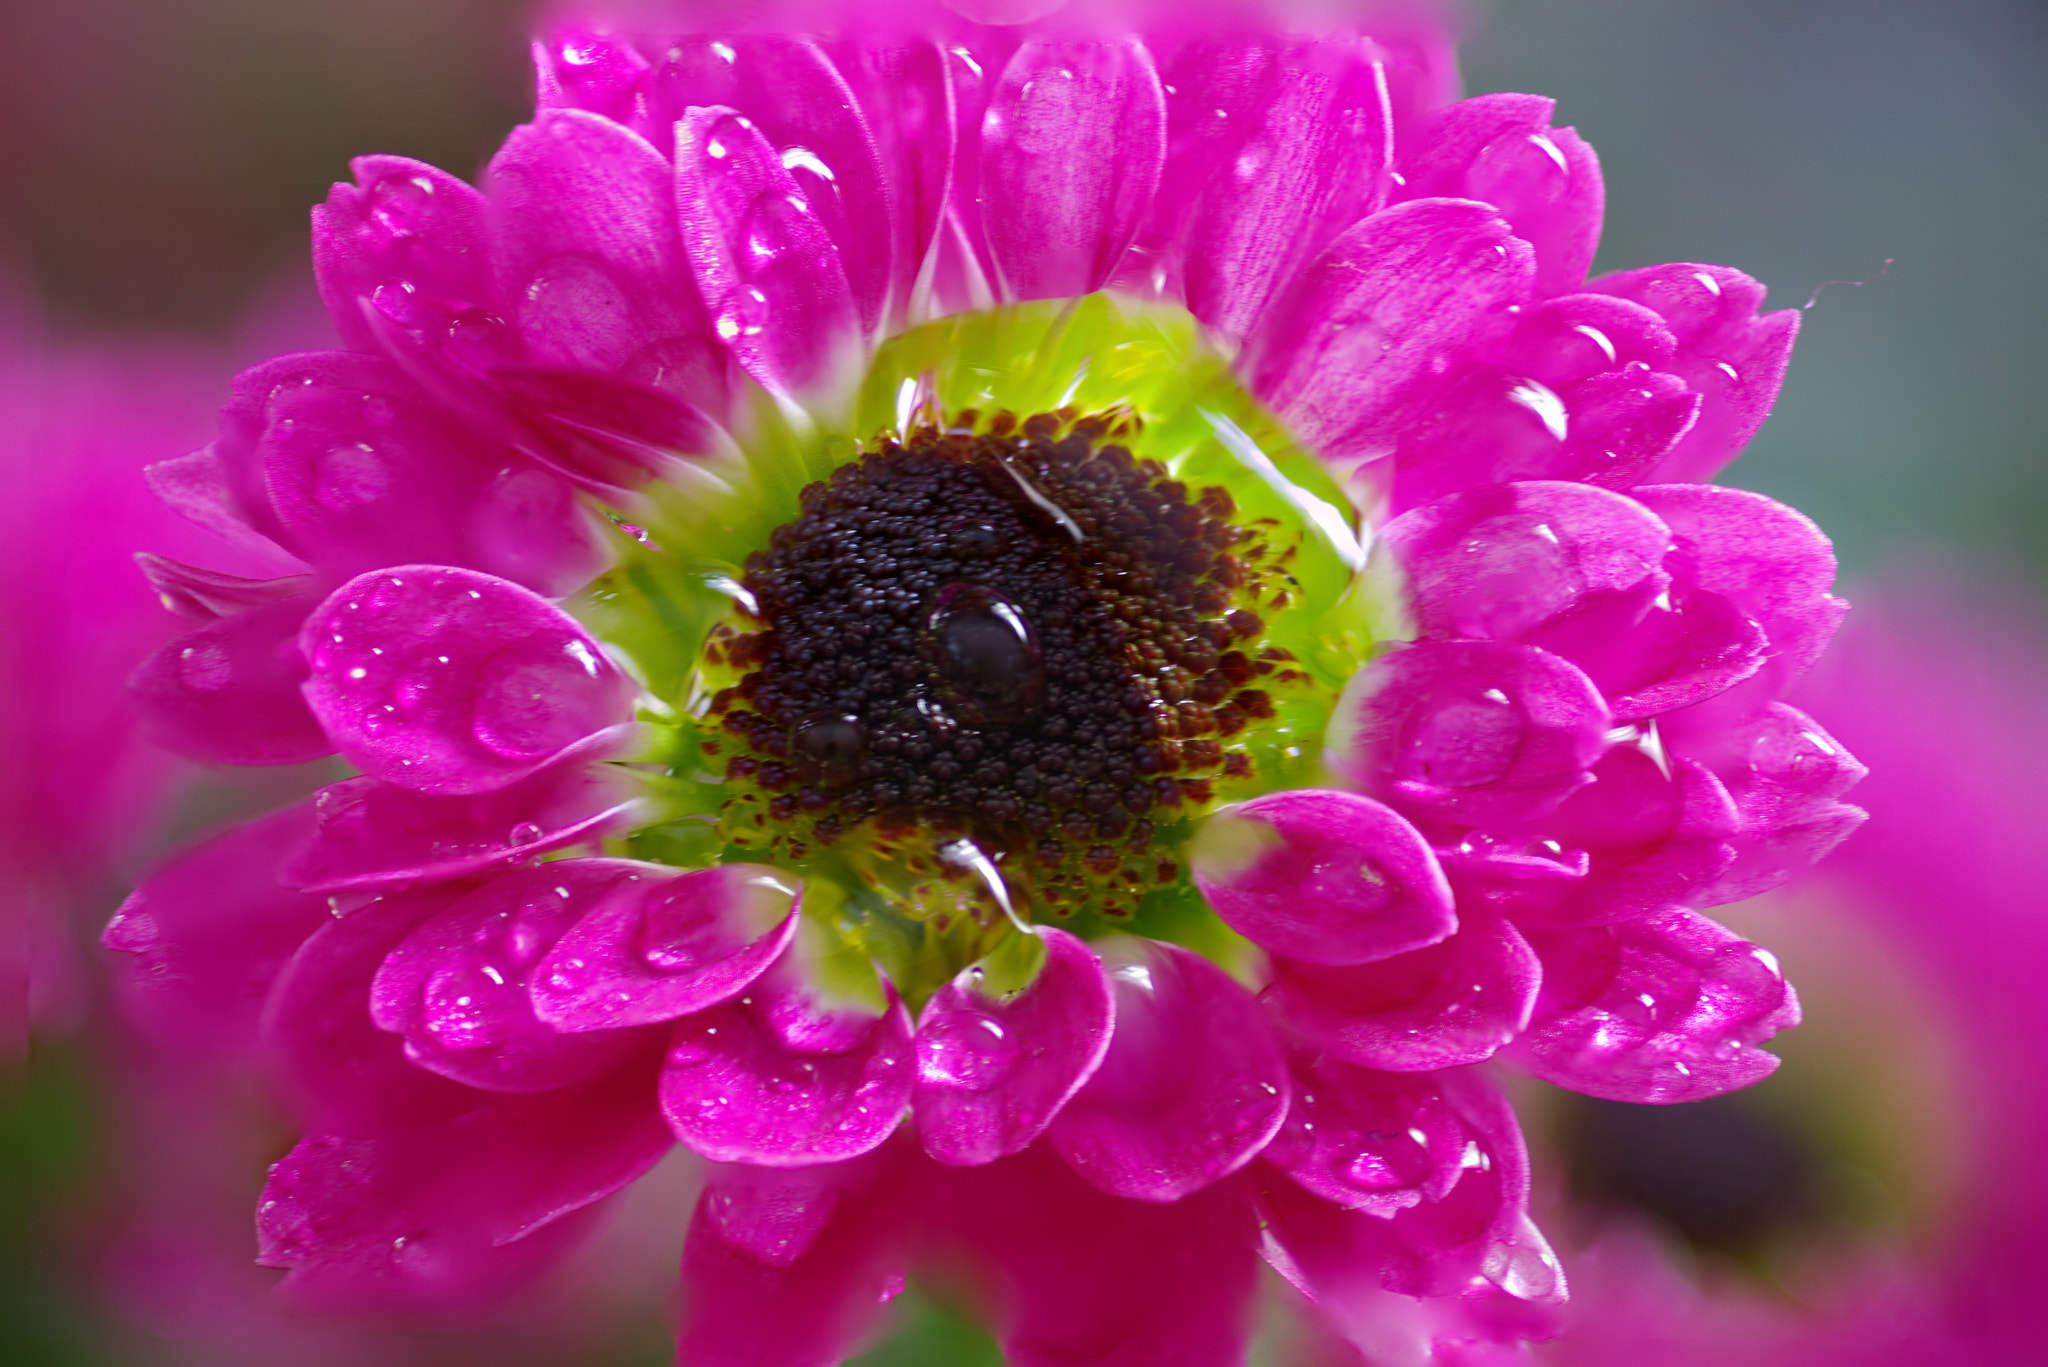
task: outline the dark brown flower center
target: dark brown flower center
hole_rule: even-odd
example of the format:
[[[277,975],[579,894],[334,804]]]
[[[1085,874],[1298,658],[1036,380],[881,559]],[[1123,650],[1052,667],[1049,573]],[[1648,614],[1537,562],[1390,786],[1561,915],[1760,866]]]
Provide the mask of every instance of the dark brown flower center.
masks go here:
[[[739,677],[710,706],[728,740],[727,779],[751,794],[758,838],[797,860],[856,831],[905,852],[969,839],[1050,910],[1080,904],[1127,912],[1144,887],[1178,872],[1152,856],[1158,826],[1214,799],[1216,782],[1250,774],[1251,757],[1232,740],[1274,707],[1261,683],[1293,677],[1285,652],[1263,644],[1263,621],[1250,607],[1284,591],[1284,572],[1257,536],[1233,524],[1234,503],[1220,487],[1192,491],[1115,441],[1131,431],[1104,418],[998,415],[983,425],[963,413],[945,433],[928,429],[882,444],[802,493],[802,510],[744,568],[753,611],[714,631],[707,657]]]

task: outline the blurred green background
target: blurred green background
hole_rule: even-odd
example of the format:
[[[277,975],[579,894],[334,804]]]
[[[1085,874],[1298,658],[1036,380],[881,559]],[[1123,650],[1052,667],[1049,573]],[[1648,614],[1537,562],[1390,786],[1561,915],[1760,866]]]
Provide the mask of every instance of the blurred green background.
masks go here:
[[[2048,563],[2039,525],[2048,508],[2048,425],[2042,422],[2048,219],[2048,7],[2035,0],[1505,0],[1475,7],[1464,63],[1467,89],[1543,91],[1601,153],[1609,195],[1600,270],[1688,258],[1736,264],[1767,282],[1776,305],[1802,305],[1824,281],[1870,280],[1822,290],[1810,309],[1779,410],[1729,478],[1794,503],[1836,537],[1848,587],[1879,570],[2004,580],[2038,603]],[[263,300],[309,296],[305,214],[359,152],[408,153],[465,174],[480,165],[529,100],[520,7],[497,0],[10,0],[0,25],[13,51],[0,93],[0,266],[38,294],[60,335],[130,328],[228,337]],[[91,1209],[100,1109],[89,1047],[39,1043],[30,1073],[8,1080],[0,1124],[0,1362],[19,1363],[212,1361],[152,1338],[78,1283],[92,1250],[76,1213]],[[959,1319],[927,1305],[907,1311],[904,1335],[864,1363],[994,1364],[993,1350]],[[621,1329],[616,1363],[668,1361],[665,1339],[653,1320]]]

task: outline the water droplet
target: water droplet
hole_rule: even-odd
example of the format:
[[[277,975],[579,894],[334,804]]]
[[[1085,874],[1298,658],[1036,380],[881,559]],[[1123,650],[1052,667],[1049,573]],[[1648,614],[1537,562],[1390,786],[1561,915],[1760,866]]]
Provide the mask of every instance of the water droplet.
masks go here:
[[[1018,1045],[994,1017],[969,1009],[950,1010],[927,1022],[918,1035],[921,1077],[927,1084],[947,1090],[981,1092],[995,1086],[1016,1066]]]
[[[935,680],[951,691],[962,718],[972,724],[1021,721],[1034,715],[1042,704],[1045,684],[1043,663],[1033,629],[1015,606],[990,589],[956,582],[940,589],[927,621],[927,638]]]
[[[232,677],[232,665],[223,647],[214,642],[206,641],[182,649],[179,654],[178,671],[180,679],[185,686],[195,692],[208,693],[218,692],[228,685]]]
[[[798,727],[795,738],[796,749],[817,768],[828,782],[845,782],[853,776],[866,750],[869,734],[854,715],[841,713],[816,717]]]
[[[461,963],[435,971],[424,984],[421,1002],[421,1026],[439,1047],[456,1051],[474,1051],[497,1046],[505,1041],[505,1021],[500,1006],[508,989],[503,974],[491,975],[484,964]]]
[[[536,822],[529,821],[519,823],[512,827],[508,835],[508,843],[514,847],[526,846],[539,841],[545,833],[542,825]]]

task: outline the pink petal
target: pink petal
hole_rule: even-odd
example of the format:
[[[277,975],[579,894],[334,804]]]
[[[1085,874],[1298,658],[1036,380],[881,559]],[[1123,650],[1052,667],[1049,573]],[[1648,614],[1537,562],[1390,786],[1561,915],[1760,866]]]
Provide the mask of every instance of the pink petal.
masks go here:
[[[878,139],[898,132],[883,118],[868,117],[842,69],[817,44],[777,34],[737,34],[727,40],[689,39],[667,46],[663,61],[649,77],[650,122],[664,136],[694,108],[728,106],[758,128],[810,212],[835,244],[863,328],[871,332],[880,324],[891,284],[894,245],[885,177],[890,165],[878,156]],[[936,105],[924,105],[906,85],[903,104],[912,117],[946,117],[942,90]]]
[[[375,313],[433,350],[442,345],[458,319],[497,308],[490,276],[485,199],[474,188],[435,167],[401,156],[368,156],[351,163],[356,184],[335,183],[325,203],[313,209],[313,262],[320,295],[345,343],[358,351],[378,350],[377,335],[365,324],[366,311]]]
[[[1287,1121],[1262,1156],[1317,1196],[1347,1210],[1363,1210],[1382,1217],[1429,1202],[1441,1201],[1467,1172],[1468,1146],[1478,1142],[1433,1073],[1380,1073],[1327,1057],[1297,1054],[1292,1058],[1293,1100]]]
[[[1549,128],[1554,102],[1538,96],[1497,93],[1466,100],[1440,111],[1401,162],[1409,195],[1472,199],[1494,205],[1516,234],[1534,247],[1537,261],[1536,287],[1541,294],[1561,294],[1579,287],[1592,261],[1600,234],[1604,194],[1596,157],[1573,130]]]
[[[268,510],[237,475],[230,473],[227,460],[213,446],[184,456],[151,464],[142,470],[150,489],[166,506],[190,522],[214,534],[255,572],[273,578],[307,568],[274,541],[275,523]]]
[[[1583,485],[1548,481],[1530,481],[1466,491],[1398,517],[1383,529],[1381,539],[1407,576],[1412,611],[1424,636],[1513,640],[1580,609],[1614,608],[1632,622],[1669,580],[1661,565],[1671,538],[1662,522],[1628,497]]]
[[[725,433],[698,408],[661,385],[671,378],[664,372],[646,384],[570,368],[534,366],[510,366],[494,369],[489,376],[505,413],[518,419],[540,439],[523,445],[532,457],[574,484],[616,504],[619,491],[634,491],[672,472],[682,459],[719,450]],[[718,362],[705,362],[710,370],[722,369]]]
[[[1773,658],[1769,668],[1771,693],[1779,692],[1811,664],[1833,635],[1848,605],[1831,594],[1837,566],[1829,540],[1808,518],[1781,503],[1746,490],[1691,484],[1653,486],[1635,491],[1635,496],[1670,527],[1694,583],[1731,601],[1763,630]]]
[[[1143,1201],[1175,1202],[1238,1170],[1263,1147],[1284,1119],[1287,1102],[1286,1066],[1278,1044],[1252,994],[1208,960],[1175,944],[1131,938],[1096,941],[1115,993],[1115,1033],[1100,1067],[1057,1117],[1048,1133],[1053,1147],[1086,1181],[1112,1195]]]
[[[899,1208],[902,1159],[887,1150],[860,1160],[801,1169],[712,1166],[689,1228],[683,1259],[679,1360],[697,1367],[837,1367],[879,1330],[889,1301],[902,1284],[904,1234],[911,1222]]]
[[[973,965],[933,995],[922,1013],[915,1042],[918,1073],[911,1103],[925,1150],[938,1161],[954,1165],[982,1164],[1023,1150],[1043,1134],[1063,1106],[1097,1069],[1110,1046],[1115,1004],[1100,962],[1078,937],[1049,925],[1036,930],[1047,956],[1037,978],[1012,996],[993,996],[982,986],[983,969]]]
[[[633,1181],[660,1159],[672,1143],[652,1102],[649,1070],[635,1065],[582,1088],[540,1096],[491,1098],[463,1115],[363,1138],[311,1136],[273,1167],[257,1216],[261,1263],[291,1269],[285,1283],[300,1295],[329,1304],[431,1307],[469,1299],[558,1255],[563,1245],[551,1237],[529,1251],[521,1248],[538,1232]]]
[[[625,824],[637,809],[642,786],[622,771],[570,761],[488,794],[447,797],[429,796],[367,778],[347,779],[316,794],[317,825],[310,839],[285,864],[283,876],[290,885],[324,893],[359,888],[378,889],[452,880],[594,839]]]
[[[980,214],[1005,295],[1021,300],[1091,293],[1106,281],[1132,240],[1158,185],[1165,152],[1165,104],[1149,51],[1136,40],[1094,42],[1033,38],[1016,50],[990,93],[981,128]]]
[[[224,573],[148,552],[137,552],[134,559],[168,611],[203,622],[218,619],[309,593],[312,584],[311,575],[294,575],[281,578],[257,579]]]
[[[1239,367],[1255,393],[1285,419],[1294,433],[1332,459],[1368,457],[1390,452],[1403,418],[1427,402],[1443,374],[1509,328],[1512,308],[1527,301],[1534,267],[1531,251],[1487,205],[1451,200],[1419,200],[1393,206],[1360,222],[1336,239],[1268,312]]]
[[[310,594],[288,598],[210,622],[162,646],[138,666],[127,683],[147,737],[170,750],[203,762],[264,765],[300,763],[333,752],[334,747],[299,692],[307,671],[295,641],[313,601]]]
[[[1665,319],[1678,340],[1678,355],[1668,368],[1704,397],[1700,418],[1671,454],[1644,477],[1644,482],[1708,480],[1738,456],[1774,406],[1799,327],[1800,312],[1792,308],[1758,316],[1766,291],[1756,280],[1727,267],[1679,262],[1606,276],[1592,283],[1595,289],[1647,305]]]
[[[1754,1047],[1799,1021],[1798,1003],[1772,955],[1704,917],[1681,909],[1618,925],[1534,934],[1535,944],[1546,966],[1546,983],[1529,1030],[1515,1046],[1515,1057],[1540,1078],[1576,1091],[1613,1100],[1664,1104],[1695,1100],[1747,1086],[1775,1071],[1778,1059]]]
[[[814,1043],[801,1030],[816,1019],[806,1003],[785,1003],[781,986],[766,983],[747,998],[711,1008],[678,1023],[661,1081],[661,1103],[671,1126],[688,1147],[714,1161],[796,1166],[842,1161],[875,1149],[894,1131],[910,1101],[914,1075],[911,1020],[892,991],[888,1007],[857,1034],[835,1029],[830,1038]]]
[[[909,316],[923,316],[919,291],[930,292],[940,229],[952,190],[955,135],[955,98],[951,77],[953,60],[935,40],[911,39],[899,45],[859,41],[834,48],[834,63],[845,78],[875,140],[892,229],[891,305],[901,315],[908,305]],[[842,255],[851,259],[854,251],[842,239]]]
[[[574,620],[540,597],[502,579],[454,568],[410,564],[356,577],[338,589],[306,619],[300,641],[312,668],[303,693],[338,749],[369,776],[427,794],[477,794],[501,789],[547,766],[566,750],[630,719],[632,686]]]
[[[1356,964],[1400,954],[1441,940],[1456,928],[1451,891],[1425,839],[1398,813],[1371,798],[1335,790],[1295,790],[1272,793],[1221,809],[1206,820],[1192,848],[1192,876],[1212,908],[1231,927],[1273,953],[1327,964]]]
[[[785,952],[798,927],[796,882],[763,865],[735,864],[694,872],[651,876],[595,904],[554,946],[531,979],[531,992],[538,1017],[558,1031],[580,1032],[659,1023],[705,1009],[739,994]]]
[[[1245,1361],[1255,1300],[1259,1232],[1240,1180],[1225,1180],[1166,1203],[1120,1199],[1080,1181],[1044,1144],[989,1165],[949,1171],[928,1222],[942,1223],[965,1259],[985,1273],[988,1318],[1000,1339],[1005,1361],[1020,1367],[1235,1367]]]
[[[613,1067],[641,1041],[630,1033],[563,1034],[538,1019],[527,986],[554,943],[591,908],[638,880],[663,876],[659,867],[608,859],[570,859],[502,872],[423,922],[387,955],[370,986],[369,1016],[380,1029],[404,1036],[406,1056],[419,1066],[472,1087],[512,1093],[542,1092],[583,1081]]]
[[[128,956],[123,966],[124,1003],[156,1030],[186,1045],[238,1049],[249,1041],[264,1000],[284,962],[330,919],[324,899],[289,891],[275,875],[280,853],[304,838],[314,822],[310,805],[301,804],[242,826],[188,852],[149,875],[122,904],[101,936],[105,947]]]
[[[1206,148],[1214,158],[1196,172],[1208,183],[1186,227],[1183,270],[1188,308],[1206,323],[1233,338],[1247,337],[1301,263],[1334,236],[1379,207],[1386,192],[1393,134],[1382,72],[1369,45],[1343,38],[1289,44],[1277,51],[1264,79],[1228,105],[1210,101],[1196,114],[1227,113],[1237,135],[1227,147]],[[1197,64],[1212,54],[1198,50],[1192,57]]]
[[[729,108],[692,108],[677,125],[675,193],[684,247],[716,332],[749,375],[774,392],[790,394],[832,389],[842,381],[858,344],[860,322],[836,244],[771,145],[752,124]]]
[[[331,1135],[371,1135],[455,1116],[482,1103],[479,1093],[411,1063],[398,1038],[375,1027],[369,1012],[372,979],[387,955],[425,921],[462,897],[468,886],[391,894],[342,916],[326,918],[279,974],[262,1017],[261,1031],[294,1106],[309,1131]]]
[[[1371,1068],[1415,1072],[1481,1062],[1510,1042],[1526,1026],[1538,990],[1539,968],[1534,952],[1513,925],[1479,905],[1462,910],[1462,929],[1439,944],[1371,964],[1336,967],[1276,958],[1266,1001],[1289,1027],[1336,1057]]]
[[[530,45],[536,80],[536,104],[540,109],[574,108],[588,111],[633,128],[645,117],[645,83],[651,64],[624,39],[578,26],[554,32]]]
[[[708,319],[690,279],[688,263],[677,235],[672,170],[660,151],[610,120],[578,110],[542,110],[533,122],[514,130],[485,173],[491,201],[496,275],[503,295],[516,303],[515,322],[534,363],[613,374],[636,382],[660,371],[665,386],[705,411],[724,412],[726,394]]]
[[[1333,767],[1346,781],[1421,817],[1481,826],[1539,817],[1590,781],[1589,770],[1604,751],[1612,718],[1597,688],[1573,664],[1533,647],[1486,641],[1424,642],[1393,650],[1373,661],[1346,685],[1326,740]]]
[[[1528,640],[1565,655],[1586,672],[1604,692],[1617,722],[1635,722],[1716,696],[1756,674],[1766,661],[1768,645],[1762,629],[1725,596],[1702,590],[1686,576],[1684,560],[1674,555],[1666,565],[1679,576],[1663,595],[1630,611],[1626,631],[1608,615],[1587,613],[1548,624],[1529,633]]]

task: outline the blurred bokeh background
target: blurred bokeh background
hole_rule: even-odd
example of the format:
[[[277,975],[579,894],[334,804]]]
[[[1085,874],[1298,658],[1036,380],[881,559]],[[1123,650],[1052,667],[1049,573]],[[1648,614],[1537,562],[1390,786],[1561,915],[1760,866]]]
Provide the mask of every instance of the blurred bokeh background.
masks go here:
[[[1543,91],[1600,151],[1609,192],[1600,269],[1687,259],[1733,263],[1766,281],[1777,305],[1811,304],[1780,407],[1728,479],[1792,502],[1830,531],[1842,553],[1845,591],[1893,626],[1890,647],[1843,654],[1822,686],[1854,690],[1856,668],[1957,675],[1957,703],[1865,710],[1873,740],[1908,729],[1907,762],[1927,764],[1947,732],[1998,749],[1982,688],[2027,716],[2048,566],[2048,423],[2042,422],[2048,207],[2048,6],[2023,0],[1497,0],[1473,4],[1466,89]],[[35,343],[0,360],[17,371],[0,397],[72,385],[81,412],[141,385],[165,390],[160,413],[106,459],[138,465],[201,445],[232,371],[279,347],[322,342],[306,265],[306,213],[358,153],[401,152],[470,174],[529,101],[522,6],[493,0],[7,0],[0,22],[11,56],[0,89],[0,318]],[[1911,948],[1839,886],[1758,910],[1760,939],[1776,931],[1820,970],[1811,1047],[1793,1043],[1773,1097],[1811,1096],[1837,1081],[1879,994],[1899,1035],[1875,1047],[1898,1071],[1857,1080],[1832,1121],[1807,1123],[1789,1099],[1729,1110],[1686,1142],[1723,1145],[1734,1188],[1673,1194],[1658,1187],[1658,1135],[1587,1110],[1539,1116],[1532,1127],[1573,1177],[1547,1198],[1641,1216],[1642,1238],[1676,1242],[1755,1285],[1785,1280],[1772,1254],[1785,1230],[1854,1207],[1917,1258],[1950,1257],[1941,1241],[1911,1242],[1960,1177],[1943,1169],[1942,1090],[1960,1085],[1939,1049],[1913,1051]],[[313,1362],[410,1352],[421,1362],[457,1361],[451,1340],[402,1329],[230,1324],[264,1277],[183,1287],[169,1306],[123,1295],[122,1281],[148,1281],[115,1191],[141,1186],[170,1102],[138,1112],[109,1081],[139,1063],[103,1028],[101,990],[85,971],[21,1064],[0,1063],[0,1362]],[[153,856],[226,811],[263,805],[306,776],[272,776],[261,791],[185,772],[176,804],[136,808],[77,859],[63,893],[77,905],[74,949],[88,945],[128,879]],[[519,1324],[494,1330],[493,1362],[666,1361],[656,1301],[593,1292],[609,1276],[600,1260],[555,1295],[607,1319],[571,1351]],[[945,1311],[928,1307],[875,1364],[993,1361]],[[222,1143],[207,1181],[252,1187],[273,1136],[257,1129]],[[0,412],[6,481],[46,460],[52,433]],[[2021,791],[2010,775],[2038,740],[2010,745],[2000,779],[1960,783],[1943,801],[1989,804]],[[615,1235],[610,1258],[673,1242],[688,1209],[681,1196],[670,1218]],[[140,581],[110,571],[91,587],[124,610],[149,599]],[[1850,1132],[1824,1181],[1802,1150],[1830,1126]],[[1717,1229],[1711,1216],[1746,1199],[1768,1210],[1760,1228]],[[163,1216],[180,1228],[203,1223],[201,1192]],[[76,537],[111,535],[90,509],[66,512]],[[1891,1122],[1926,1149],[1864,1141]],[[1615,1305],[1611,1249],[1593,1304]],[[247,1228],[231,1210],[217,1242],[228,1250]],[[1913,828],[1884,814],[1864,840]],[[1890,784],[1885,797],[1910,807],[1915,790]],[[1559,1361],[1607,1361],[1565,1345]],[[1564,1221],[1591,1242],[1600,1221]],[[2021,896],[1996,881],[1978,899]],[[11,635],[29,630],[12,601]]]

